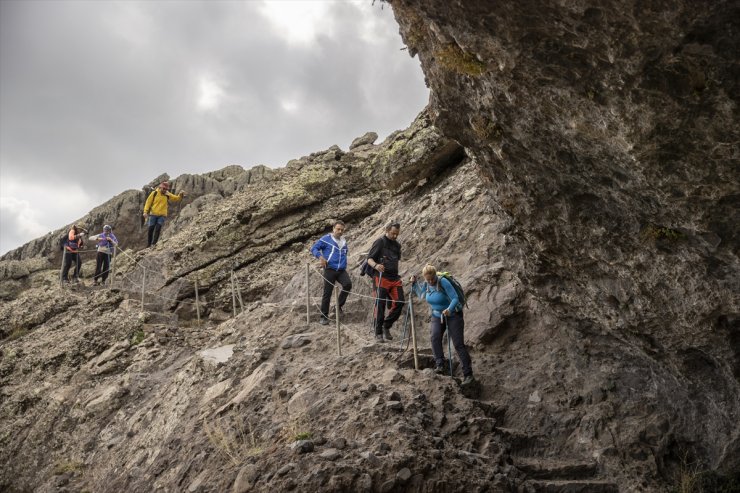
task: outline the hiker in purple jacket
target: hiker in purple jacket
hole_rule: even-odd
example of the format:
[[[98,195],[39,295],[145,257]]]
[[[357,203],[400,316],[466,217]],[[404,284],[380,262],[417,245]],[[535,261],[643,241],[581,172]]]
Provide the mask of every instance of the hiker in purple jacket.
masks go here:
[[[102,233],[89,237],[90,241],[96,242],[97,253],[96,260],[96,267],[94,277],[94,285],[99,285],[100,283],[105,284],[110,270],[110,259],[114,251],[118,244],[118,240],[113,233],[111,225],[105,225]]]

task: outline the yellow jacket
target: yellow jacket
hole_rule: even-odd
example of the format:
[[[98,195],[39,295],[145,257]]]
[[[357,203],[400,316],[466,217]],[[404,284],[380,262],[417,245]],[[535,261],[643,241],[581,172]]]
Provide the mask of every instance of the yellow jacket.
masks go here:
[[[183,196],[182,191],[179,195],[175,195],[167,191],[163,194],[158,190],[153,190],[147,198],[143,213],[158,216],[167,216],[168,210],[168,204],[169,200],[176,202],[181,200]]]

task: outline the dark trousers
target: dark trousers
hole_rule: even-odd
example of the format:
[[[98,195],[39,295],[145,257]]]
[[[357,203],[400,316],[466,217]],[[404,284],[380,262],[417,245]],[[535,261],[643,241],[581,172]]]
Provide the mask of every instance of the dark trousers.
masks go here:
[[[374,276],[373,281],[376,289],[375,318],[375,334],[382,334],[382,328],[389,329],[400,316],[404,305],[404,294],[401,280],[390,281],[383,278],[379,287],[378,284],[378,276]],[[384,314],[387,307],[390,311],[387,317]]]
[[[94,280],[98,281],[99,278],[102,279],[102,283],[105,283],[108,276],[110,265],[110,254],[105,252],[97,252],[96,261],[96,267],[94,276]]]
[[[148,246],[155,245],[158,241],[161,230],[161,224],[157,224],[148,226]]]
[[[74,265],[74,269],[73,273],[75,281],[79,278],[80,262],[79,253],[66,251],[64,255],[65,255],[63,268],[62,275],[62,280],[66,282],[70,281],[68,276],[70,268]]]
[[[444,351],[442,345],[442,338],[445,330],[448,330],[448,335],[451,339],[461,363],[464,376],[472,375],[472,366],[470,357],[464,342],[464,318],[462,312],[456,312],[444,318],[444,322],[439,318],[432,316],[431,321],[431,343],[436,365],[440,366],[444,364]]]
[[[321,305],[321,312],[324,317],[328,317],[329,308],[331,299],[335,284],[338,281],[343,290],[340,292],[338,302],[340,308],[344,305],[349,294],[352,288],[352,284],[349,276],[346,270],[337,271],[326,267],[323,272],[324,282],[324,287]]]

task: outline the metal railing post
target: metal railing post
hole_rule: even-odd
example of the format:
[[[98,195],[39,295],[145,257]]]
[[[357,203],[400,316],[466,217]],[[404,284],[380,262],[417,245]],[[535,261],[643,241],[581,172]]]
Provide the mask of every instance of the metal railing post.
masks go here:
[[[342,355],[341,350],[341,335],[339,315],[340,314],[339,301],[339,291],[341,288],[341,283],[339,288],[335,288],[335,316],[337,336],[337,345],[338,355],[340,356]]]
[[[233,316],[235,317],[237,316],[236,301],[235,283],[234,278],[234,273],[232,270],[231,275],[231,282],[232,298]]]
[[[202,327],[201,326],[201,316],[199,302],[199,293],[198,280],[196,277],[195,282],[195,301],[197,317],[198,328]]]
[[[143,273],[142,276],[142,280],[141,301],[141,312],[144,312],[144,299],[145,293],[146,273],[146,269],[142,266]]]
[[[412,291],[409,297],[409,308],[411,320],[411,332],[412,336],[413,350],[414,362],[415,370],[419,370],[418,356],[417,347],[417,342],[415,328],[414,314],[413,305],[413,285],[412,287]]]
[[[308,261],[306,264],[306,320],[307,326],[310,326],[310,300],[309,281],[310,267]]]

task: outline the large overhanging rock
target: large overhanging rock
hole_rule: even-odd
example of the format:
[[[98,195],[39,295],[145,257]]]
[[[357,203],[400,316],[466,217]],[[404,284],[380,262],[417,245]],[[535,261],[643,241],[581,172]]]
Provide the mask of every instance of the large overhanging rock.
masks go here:
[[[411,55],[418,54],[431,92],[432,111],[443,134],[456,140],[489,172],[491,189],[500,205],[517,220],[505,264],[525,281],[523,288],[534,294],[537,304],[521,306],[520,339],[528,330],[551,331],[547,346],[532,346],[518,369],[543,386],[564,384],[569,392],[590,384],[613,390],[608,412],[591,408],[582,419],[595,424],[587,431],[567,422],[568,406],[549,412],[547,433],[572,433],[561,445],[599,456],[616,475],[669,478],[682,450],[692,451],[706,467],[729,471],[740,469],[737,417],[740,413],[740,298],[740,264],[737,256],[740,183],[737,54],[740,50],[738,2],[578,2],[395,0],[391,3]],[[535,364],[538,359],[558,367],[571,367],[570,377]],[[531,414],[521,413],[522,422],[533,422]]]

